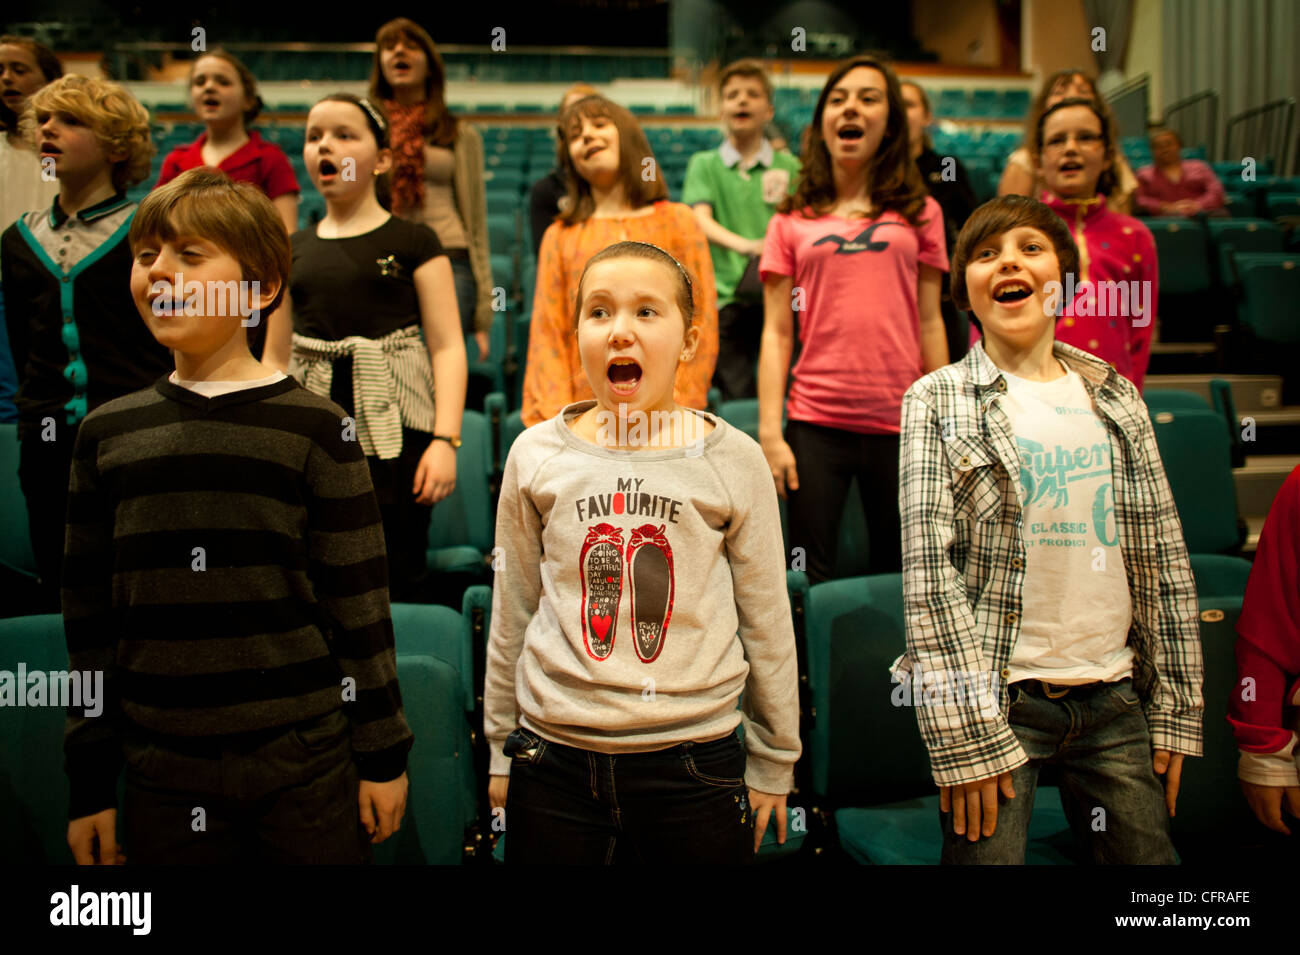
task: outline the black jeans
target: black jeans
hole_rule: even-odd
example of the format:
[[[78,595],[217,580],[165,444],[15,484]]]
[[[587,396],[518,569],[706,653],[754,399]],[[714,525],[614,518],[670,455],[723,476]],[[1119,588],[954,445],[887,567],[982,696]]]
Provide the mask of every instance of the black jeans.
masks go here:
[[[724,401],[753,398],[757,397],[756,380],[756,368],[759,356],[764,318],[763,303],[743,304],[733,302],[718,310],[719,351],[712,384],[720,389]]]
[[[416,503],[412,489],[418,465],[431,440],[431,434],[404,427],[401,454],[396,459],[382,460],[375,456],[366,457],[383,525],[389,576],[390,599],[395,602],[427,602],[426,593],[428,586],[427,555],[432,506]],[[330,396],[349,416],[353,416],[353,362],[346,356],[335,360]]]
[[[505,817],[507,863],[575,864],[645,863],[668,864],[742,864],[754,861],[754,820],[744,779],[746,753],[736,733],[708,743],[685,743],[649,753],[607,755],[552,743],[520,727],[508,737],[503,751],[512,758]]]
[[[400,457],[386,461],[372,456],[367,459],[383,525],[389,571],[390,599],[395,602],[426,602],[425,591],[428,586],[427,553],[432,506],[417,503],[411,490],[419,463],[432,438],[428,433],[403,428],[403,445]]]
[[[67,508],[71,461],[79,427],[60,424],[56,424],[55,441],[42,441],[40,427],[34,426],[23,439],[20,446],[19,481],[25,499],[31,544],[40,582],[39,613],[59,613],[61,609],[60,588],[65,541]]]
[[[899,509],[899,436],[895,434],[863,434],[792,420],[787,422],[785,437],[795,457],[800,489],[790,493],[788,506],[789,548],[802,547],[806,558],[806,571],[812,584],[828,580],[833,575],[838,540],[850,483],[856,475],[868,531],[868,574],[899,572],[901,568],[901,525]]]
[[[371,859],[369,838],[359,820],[359,777],[352,757],[350,724],[341,709],[288,728],[231,739],[176,740],[135,733],[125,741],[126,783],[124,810],[124,849],[131,864],[367,864]]]

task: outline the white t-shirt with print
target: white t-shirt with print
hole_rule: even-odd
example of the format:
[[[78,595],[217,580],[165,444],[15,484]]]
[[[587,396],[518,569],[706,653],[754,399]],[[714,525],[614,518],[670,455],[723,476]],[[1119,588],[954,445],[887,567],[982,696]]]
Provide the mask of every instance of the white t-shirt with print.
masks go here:
[[[1021,462],[1019,489],[1026,551],[1020,634],[1009,663],[1009,682],[1032,678],[1059,684],[1117,681],[1132,675],[1133,651],[1126,645],[1133,612],[1114,511],[1110,437],[1077,372],[1062,367],[1066,374],[1050,382],[1029,381],[1004,373],[1008,386],[1003,404],[1015,434]]]

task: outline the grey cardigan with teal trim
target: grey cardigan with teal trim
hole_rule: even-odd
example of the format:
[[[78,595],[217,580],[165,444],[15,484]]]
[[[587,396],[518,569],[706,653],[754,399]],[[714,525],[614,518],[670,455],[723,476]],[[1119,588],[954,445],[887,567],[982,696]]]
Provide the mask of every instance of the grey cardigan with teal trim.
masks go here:
[[[130,218],[99,247],[65,275],[32,234],[23,217],[0,235],[0,264],[5,302],[5,321],[19,382],[16,398],[19,438],[42,426],[43,419],[52,416],[57,426],[77,425],[89,411],[107,401],[143,388],[174,367],[170,351],[157,343],[136,308],[129,289],[132,259],[127,240]]]

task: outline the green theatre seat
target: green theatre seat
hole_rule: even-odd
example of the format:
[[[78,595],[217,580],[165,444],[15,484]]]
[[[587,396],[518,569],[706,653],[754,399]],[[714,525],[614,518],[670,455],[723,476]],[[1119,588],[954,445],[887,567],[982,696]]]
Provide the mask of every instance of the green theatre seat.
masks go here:
[[[758,437],[759,415],[758,399],[737,399],[729,401],[720,402],[717,412],[718,416],[732,426],[742,431],[757,441]]]
[[[1234,253],[1231,259],[1241,290],[1242,297],[1238,313],[1240,319],[1261,341],[1300,345],[1300,321],[1296,317],[1295,303],[1300,300],[1300,255],[1285,253]]]
[[[1203,725],[1204,756],[1186,761],[1176,811],[1170,825],[1175,845],[1186,863],[1233,861],[1240,858],[1240,846],[1257,827],[1242,794],[1237,776],[1238,749],[1226,716],[1229,695],[1239,691],[1234,650],[1235,626],[1241,610],[1241,597],[1202,596],[1199,603],[1201,615],[1200,630],[1205,669],[1203,691],[1205,710]]]
[[[1153,415],[1159,411],[1191,410],[1210,411],[1210,405],[1197,393],[1179,389],[1148,389],[1143,392],[1143,398],[1147,405],[1149,412]]]
[[[1214,259],[1218,268],[1218,274],[1222,285],[1232,285],[1235,280],[1228,258],[1233,253],[1283,252],[1283,234],[1276,224],[1267,219],[1245,219],[1209,220],[1207,226],[1210,240],[1215,249]]]
[[[1180,410],[1161,410],[1152,414],[1152,422],[1162,462],[1175,500],[1188,550],[1192,553],[1219,554],[1236,552],[1241,543],[1237,520],[1236,492],[1231,463],[1231,447],[1221,416],[1209,410]]]
[[[939,810],[939,795],[929,796],[877,807],[837,810],[835,817],[840,843],[851,858],[863,865],[936,865],[940,862],[942,847]],[[1035,793],[1034,809],[1030,822],[1025,858],[1027,865],[1069,865],[1074,863],[1076,850],[1056,786],[1038,786]]]
[[[502,251],[491,253],[489,257],[491,275],[496,287],[503,288],[508,296],[512,293],[515,285],[513,256],[509,250],[514,245],[497,245],[495,240],[492,246]]]
[[[496,214],[488,216],[489,247],[497,253],[512,256],[517,242],[517,223],[515,214],[503,215]]]
[[[491,472],[488,420],[480,411],[465,410],[461,430],[462,445],[457,453],[457,484],[452,494],[434,506],[429,531],[428,566],[431,576],[443,574],[461,574],[480,579],[486,574],[486,558],[492,547],[493,527],[488,488]]]
[[[487,359],[481,359],[477,343],[472,333],[465,336],[465,342],[470,382],[466,401],[494,392],[501,392],[504,388],[504,376],[503,365],[506,354],[506,341],[507,329],[512,319],[508,311],[493,311],[493,323],[489,333],[489,353]]]
[[[1267,214],[1270,219],[1280,219],[1286,217],[1300,216],[1300,193],[1290,192],[1284,192],[1280,193],[1270,192],[1265,200]]]
[[[398,677],[405,715],[415,737],[406,769],[410,783],[406,814],[400,831],[373,849],[377,864],[460,864],[468,830],[477,816],[476,787],[470,717],[475,707],[472,649],[468,615],[444,606],[421,604],[392,604]]]
[[[509,413],[503,420],[501,436],[500,456],[503,468],[509,453],[510,448],[516,438],[526,430],[522,420],[521,412],[517,410]]]
[[[63,766],[64,709],[51,706],[5,706],[0,708],[0,861],[22,865],[71,864],[73,860],[66,842],[69,789]],[[61,615],[54,614],[0,619],[0,670],[16,674],[20,662],[29,672],[67,671],[69,663]]]
[[[938,862],[942,844],[935,787],[913,707],[895,704],[898,688],[889,668],[906,647],[900,573],[823,582],[801,592],[799,581],[791,581],[792,599],[802,601],[806,614],[807,669],[815,715],[807,757],[811,760],[812,787],[816,797],[834,807],[842,847],[859,862]],[[1037,843],[1069,845],[1069,834],[1059,813],[1059,800],[1045,799],[1037,802],[1031,829]],[[1028,862],[1067,862],[1065,852],[1050,853],[1030,852]]]
[[[1252,564],[1249,560],[1240,557],[1218,554],[1200,554],[1194,553],[1189,555],[1198,596],[1203,599],[1218,598],[1231,598],[1239,600],[1243,599]]]
[[[1161,295],[1201,294],[1209,290],[1210,286],[1208,267],[1208,240],[1205,227],[1196,219],[1174,218],[1152,218],[1144,221],[1155,239],[1158,257]]]

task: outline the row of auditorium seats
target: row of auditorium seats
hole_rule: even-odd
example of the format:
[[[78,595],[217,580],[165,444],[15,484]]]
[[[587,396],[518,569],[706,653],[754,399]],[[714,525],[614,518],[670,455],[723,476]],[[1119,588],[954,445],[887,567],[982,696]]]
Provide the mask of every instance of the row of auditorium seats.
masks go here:
[[[935,864],[940,851],[937,797],[916,720],[919,690],[909,696],[887,673],[905,644],[901,577],[895,574],[837,580],[810,587],[803,573],[789,572],[788,586],[800,652],[803,755],[788,806],[788,842],[777,847],[773,825],[764,840],[759,861],[795,856],[851,859],[862,864]],[[376,861],[389,864],[450,864],[485,859],[495,834],[484,797],[485,754],[478,697],[491,612],[491,590],[476,586],[466,591],[459,608],[396,604],[392,607],[399,677],[407,717],[416,739],[408,767],[411,789],[403,830],[376,851]],[[1172,832],[1183,861],[1209,861],[1235,856],[1260,843],[1262,831],[1250,820],[1236,782],[1236,748],[1224,716],[1236,680],[1232,629],[1240,610],[1240,595],[1201,586],[1199,600],[1205,667],[1205,756],[1188,762]],[[65,843],[67,787],[62,768],[63,711],[49,706],[0,708],[0,859],[19,864],[66,863],[71,859]],[[0,670],[63,671],[68,665],[61,618],[47,615],[0,619]],[[1047,769],[1036,794],[1027,853],[1030,864],[1068,864],[1079,860],[1059,798],[1060,779]],[[498,839],[494,855],[499,861],[505,844]]]
[[[486,53],[442,52],[447,81],[455,93],[455,83],[535,84],[542,83],[606,83],[629,79],[667,79],[669,74],[667,56],[610,56],[514,51],[508,56]],[[273,50],[240,49],[236,44],[230,48],[262,83],[354,83],[368,81],[374,62],[373,53],[367,50],[350,51],[277,49]],[[182,111],[188,106],[178,101],[159,105]],[[128,75],[132,70],[120,69],[117,75]],[[506,112],[504,106],[496,112]]]

